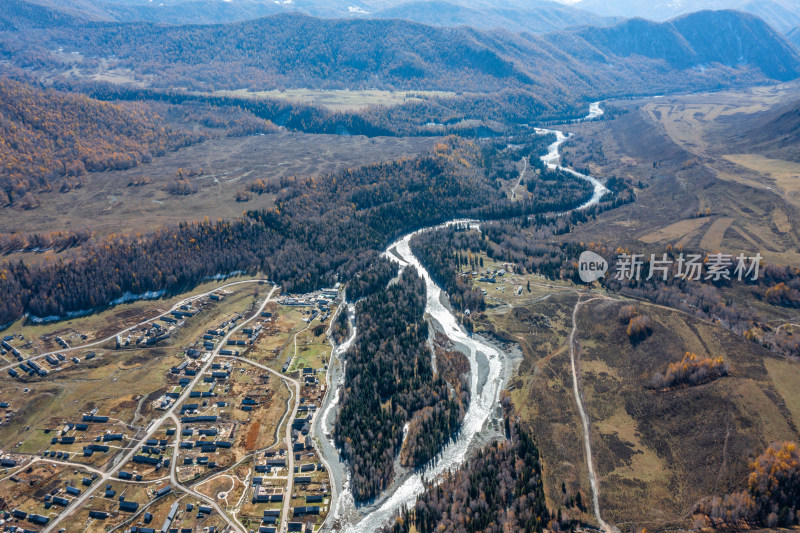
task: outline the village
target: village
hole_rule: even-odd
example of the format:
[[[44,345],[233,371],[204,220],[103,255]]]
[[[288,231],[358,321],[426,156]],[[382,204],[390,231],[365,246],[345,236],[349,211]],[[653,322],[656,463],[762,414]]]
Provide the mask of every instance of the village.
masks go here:
[[[339,286],[305,295],[273,295],[275,289],[261,283],[220,288],[175,304],[171,309],[112,335],[104,342],[93,342],[92,333],[78,328],[41,335],[34,341],[27,333],[8,334],[1,343],[6,378],[0,385],[0,434],[3,444],[0,454],[0,514],[5,531],[98,530],[116,529],[142,533],[235,529],[274,533],[286,531],[317,531],[329,511],[331,491],[327,470],[314,448],[312,422],[325,394],[325,379],[331,348],[325,332],[339,304]],[[89,401],[90,410],[52,411],[24,428],[16,423],[27,395],[35,398],[50,380],[73,381],[95,374],[103,382],[103,401]],[[159,386],[140,387],[124,388],[115,374],[127,367],[146,374]]]

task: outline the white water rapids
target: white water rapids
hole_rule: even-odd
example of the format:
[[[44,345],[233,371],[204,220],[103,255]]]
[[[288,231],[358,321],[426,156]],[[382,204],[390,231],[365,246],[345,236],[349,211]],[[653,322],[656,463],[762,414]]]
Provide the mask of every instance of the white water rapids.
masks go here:
[[[445,304],[446,295],[433,281],[427,271],[411,251],[410,241],[416,234],[450,225],[468,223],[478,226],[475,221],[456,220],[431,228],[427,228],[402,237],[388,248],[384,255],[404,268],[414,268],[426,283],[426,313],[441,329],[444,334],[466,355],[470,365],[470,402],[457,438],[446,446],[426,470],[409,474],[390,489],[391,494],[360,510],[356,508],[346,480],[335,502],[331,502],[331,516],[338,524],[333,527],[349,533],[373,532],[390,523],[403,507],[413,508],[417,498],[424,491],[423,474],[426,481],[440,478],[443,473],[461,467],[473,445],[481,443],[480,437],[487,424],[500,419],[499,396],[510,365],[510,357],[478,335],[471,336],[462,329],[457,318]],[[595,178],[559,166],[559,148],[568,137],[563,132],[536,128],[538,134],[554,133],[558,139],[548,147],[548,153],[540,159],[551,169],[557,168],[591,182],[594,187],[593,197],[576,209],[581,210],[595,205],[608,190]],[[343,385],[341,378],[329,394],[334,394],[334,399],[324,410],[323,420],[330,420],[331,410],[337,403],[339,396],[338,387]],[[600,116],[602,112],[598,103],[591,105],[586,121]],[[329,434],[331,427],[323,421],[324,433]],[[346,351],[343,346],[336,350],[337,357]],[[325,528],[331,527],[332,520],[326,520]],[[351,335],[348,346],[355,336]]]

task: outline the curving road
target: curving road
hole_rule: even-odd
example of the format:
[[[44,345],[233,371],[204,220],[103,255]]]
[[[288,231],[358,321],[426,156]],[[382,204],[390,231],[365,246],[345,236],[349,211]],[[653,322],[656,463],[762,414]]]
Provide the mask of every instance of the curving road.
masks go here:
[[[177,461],[179,449],[181,430],[181,423],[178,417],[172,411],[168,416],[176,425],[176,436],[173,446],[173,454],[170,469],[169,477],[174,489],[175,487],[205,502],[215,510],[226,522],[231,528],[242,533],[246,533],[246,529],[239,524],[238,521],[232,520],[219,506],[215,500],[180,483],[176,475]]]

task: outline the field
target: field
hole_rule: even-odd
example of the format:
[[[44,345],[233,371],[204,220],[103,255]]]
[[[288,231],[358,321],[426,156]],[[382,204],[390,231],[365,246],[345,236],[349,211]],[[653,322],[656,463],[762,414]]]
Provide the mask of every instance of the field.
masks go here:
[[[373,89],[369,90],[328,90],[306,89],[293,89],[262,91],[249,91],[241,88],[240,90],[223,90],[215,91],[213,95],[254,98],[279,98],[306,104],[320,105],[335,111],[345,112],[358,110],[370,106],[391,106],[414,102],[420,102],[434,97],[441,98],[449,98],[454,97],[456,93],[441,91],[394,91]]]
[[[84,186],[66,193],[53,192],[40,194],[41,207],[28,211],[16,206],[0,208],[0,233],[48,233],[57,227],[62,230],[91,228],[100,237],[112,233],[133,235],[183,221],[240,217],[244,210],[272,207],[273,194],[253,195],[248,202],[236,202],[237,191],[247,189],[257,178],[269,182],[285,177],[318,177],[337,170],[412,156],[426,151],[435,143],[435,138],[396,138],[384,137],[369,139],[357,136],[315,135],[296,133],[276,134],[211,140],[154,159],[151,163],[128,170],[90,173]],[[169,194],[164,188],[180,168],[202,172],[189,180],[199,188],[197,193],[184,196]],[[128,187],[130,181],[144,176],[150,178],[150,184]],[[49,257],[50,253],[26,255],[29,261]]]
[[[800,164],[795,162],[769,158],[758,154],[729,154],[724,156],[727,160],[745,168],[762,174],[774,181],[773,187],[777,189],[783,197],[789,200],[796,205],[800,205]]]
[[[700,499],[741,489],[749,468],[748,461],[771,442],[798,439],[797,423],[788,409],[793,400],[785,387],[776,386],[767,368],[774,361],[773,356],[757,345],[717,327],[676,312],[639,304],[640,312],[651,316],[653,335],[638,344],[631,342],[616,314],[620,304],[612,302],[588,304],[579,317],[580,351],[584,396],[590,418],[594,423],[593,444],[602,486],[601,504],[614,522],[637,522],[648,527],[678,523],[689,516]],[[648,390],[645,385],[655,372],[664,372],[669,363],[679,361],[687,350],[706,358],[721,356],[731,365],[731,375],[699,386],[665,391]],[[642,508],[632,509],[630,501],[641,502]]]
[[[306,321],[309,317],[310,307],[271,304],[268,309],[272,314],[265,327],[268,333],[260,337],[247,353],[247,357],[280,372],[286,361],[291,361],[288,372],[293,374],[305,367],[311,367],[322,371],[330,355],[330,345],[325,335],[329,322],[326,316],[323,322],[320,316],[310,323]],[[295,338],[297,351],[295,358]],[[319,378],[324,382],[324,377]]]

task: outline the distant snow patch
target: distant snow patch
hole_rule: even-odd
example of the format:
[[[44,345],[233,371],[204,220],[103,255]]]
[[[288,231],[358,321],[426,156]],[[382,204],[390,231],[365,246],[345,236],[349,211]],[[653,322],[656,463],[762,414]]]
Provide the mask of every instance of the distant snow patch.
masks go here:
[[[369,12],[358,6],[348,6],[348,10],[350,13],[357,14],[361,14],[365,15],[369,14]]]

